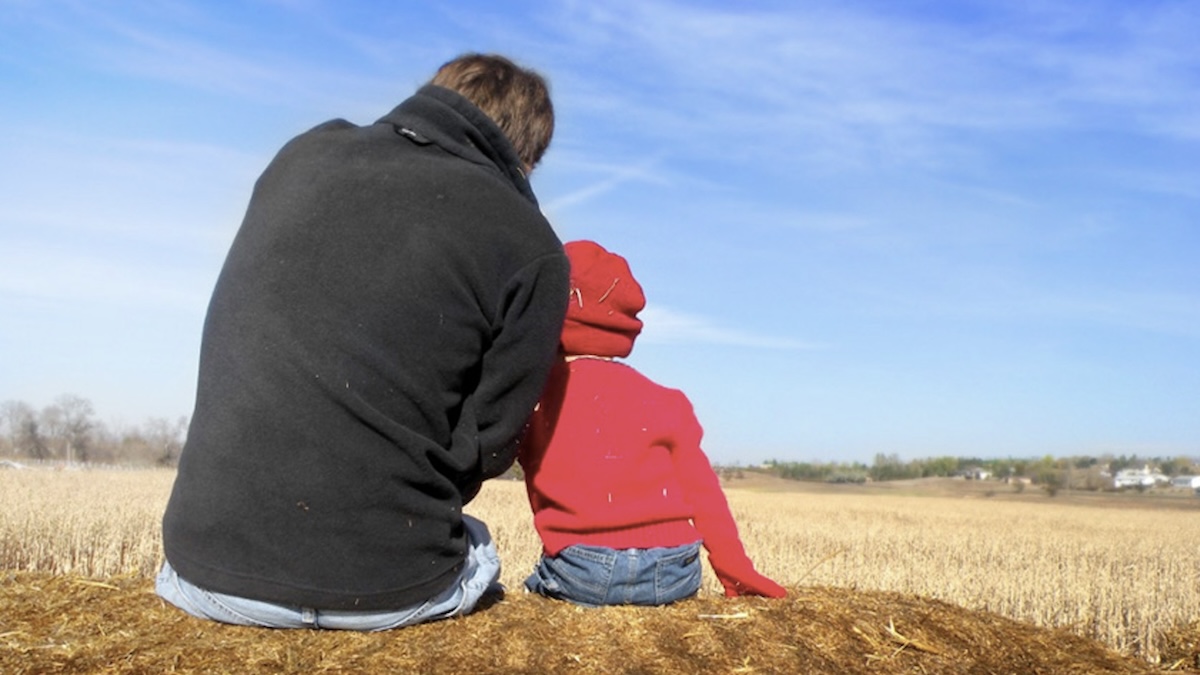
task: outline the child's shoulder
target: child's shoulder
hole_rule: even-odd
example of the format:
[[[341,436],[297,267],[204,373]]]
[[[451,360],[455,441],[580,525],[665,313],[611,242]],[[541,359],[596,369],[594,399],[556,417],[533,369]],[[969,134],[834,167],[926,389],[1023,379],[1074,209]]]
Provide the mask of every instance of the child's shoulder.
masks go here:
[[[612,359],[595,359],[588,358],[574,360],[572,370],[576,370],[575,364],[578,364],[578,372],[591,374],[604,381],[607,385],[630,390],[637,390],[642,397],[650,396],[665,400],[680,400],[687,402],[687,397],[681,390],[662,384],[628,363]]]

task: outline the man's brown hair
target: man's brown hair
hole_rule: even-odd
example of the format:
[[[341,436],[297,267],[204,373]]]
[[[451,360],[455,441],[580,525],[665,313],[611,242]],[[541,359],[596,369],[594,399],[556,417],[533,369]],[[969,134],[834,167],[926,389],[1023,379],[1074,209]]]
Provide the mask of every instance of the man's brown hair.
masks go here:
[[[514,147],[521,161],[530,169],[537,165],[549,145],[554,129],[554,114],[547,81],[535,71],[522,68],[503,56],[471,53],[460,56],[444,64],[429,83],[453,90],[465,97],[485,113],[500,127]]]

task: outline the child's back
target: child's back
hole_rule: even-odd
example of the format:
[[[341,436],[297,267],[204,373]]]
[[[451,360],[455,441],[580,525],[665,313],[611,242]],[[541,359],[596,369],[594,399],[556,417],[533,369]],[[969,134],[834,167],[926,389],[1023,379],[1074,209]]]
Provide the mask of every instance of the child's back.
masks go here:
[[[621,549],[677,546],[694,542],[701,538],[690,522],[693,513],[682,478],[711,470],[699,449],[700,431],[688,401],[681,392],[659,386],[628,365],[609,360],[579,358],[556,365],[547,392],[562,391],[562,399],[546,396],[532,419],[522,458],[538,528],[547,554],[554,555],[571,544],[589,544]]]
[[[785,590],[755,571],[742,546],[719,483],[700,445],[702,430],[684,393],[662,386],[612,358],[627,356],[642,325],[635,315],[644,307],[644,298],[624,259],[590,242],[571,242],[565,247],[572,264],[571,299],[562,339],[563,358],[554,368],[538,408],[531,420],[520,454],[536,527],[543,541],[545,555],[525,585],[534,591],[584,604],[663,604],[696,594],[700,584],[699,544],[704,543],[713,567],[729,595],[752,594],[782,597]]]

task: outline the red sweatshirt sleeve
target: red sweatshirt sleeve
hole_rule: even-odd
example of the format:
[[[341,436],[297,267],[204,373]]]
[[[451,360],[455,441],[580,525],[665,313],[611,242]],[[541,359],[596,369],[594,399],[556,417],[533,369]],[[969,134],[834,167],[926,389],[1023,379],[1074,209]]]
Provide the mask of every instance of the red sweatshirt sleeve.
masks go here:
[[[725,589],[726,596],[757,595],[774,598],[786,597],[786,590],[775,582],[757,572],[745,551],[719,481],[700,445],[702,430],[689,401],[680,393],[680,405],[672,454],[674,465],[693,511],[693,523],[701,535],[713,569]]]

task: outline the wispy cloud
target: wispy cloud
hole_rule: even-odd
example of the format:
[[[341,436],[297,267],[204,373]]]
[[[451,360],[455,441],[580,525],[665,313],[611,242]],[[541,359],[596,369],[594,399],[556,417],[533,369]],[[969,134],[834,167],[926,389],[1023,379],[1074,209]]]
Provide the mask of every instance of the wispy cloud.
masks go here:
[[[7,244],[0,248],[0,296],[6,304],[33,301],[61,302],[78,308],[107,309],[114,312],[147,311],[151,308],[203,312],[212,281],[204,272],[179,268],[172,260],[131,262],[127,257],[117,255],[105,256],[80,252],[65,246],[54,247],[32,244],[16,246]]]
[[[893,286],[871,283],[851,288],[851,295],[866,311],[886,319],[925,322],[931,325],[990,326],[1003,330],[1019,328],[1031,333],[1069,331],[1095,335],[1095,340],[1111,339],[1112,331],[1127,331],[1200,339],[1200,304],[1191,289],[1161,284],[1149,290],[1124,288],[1120,284],[1104,280],[1037,276],[1031,270],[1003,264],[986,265],[964,261],[932,259],[924,263],[922,271]]]
[[[1122,184],[1138,190],[1173,197],[1179,197],[1190,200],[1200,202],[1200,166],[1188,166],[1165,170],[1161,168],[1138,168],[1127,166],[1112,167],[1108,172],[1110,179],[1115,183]],[[1197,127],[1197,138],[1200,139],[1200,127]]]
[[[962,134],[990,134],[1077,126],[1125,131],[1134,126],[1151,135],[1190,138],[1200,123],[1200,95],[1193,83],[1200,52],[1190,47],[1195,32],[1171,26],[1173,15],[1184,25],[1196,27],[1196,15],[1162,2],[1144,10],[1114,3],[1089,12],[1038,10],[1034,5],[1009,7],[973,21],[929,21],[854,5],[812,4],[775,10],[731,9],[652,1],[570,5],[563,29],[596,53],[606,54],[604,67],[629,95],[619,115],[631,132],[684,145],[697,154],[718,152],[752,161],[812,162],[847,167],[886,163],[934,165],[978,152],[977,143],[964,143]],[[1072,20],[1042,21],[1060,15]],[[577,34],[586,25],[587,40]]]
[[[925,419],[936,382],[971,383],[938,402],[936,423],[967,431],[972,416],[994,423],[997,406],[1032,419],[1076,420],[1089,436],[1146,441],[1131,423],[1162,430],[1160,438],[1194,445],[1196,430],[1181,402],[1195,399],[1195,346],[1200,327],[1194,259],[1200,129],[1200,8],[1194,0],[908,3],[824,1],[740,3],[626,0],[515,3],[406,3],[404,9],[330,0],[50,2],[0,0],[0,99],[0,289],[2,354],[20,354],[30,383],[100,396],[116,387],[150,393],[156,404],[193,387],[161,377],[171,367],[192,373],[204,305],[258,174],[285,139],[331,116],[367,124],[405,97],[442,61],[463,49],[498,50],[548,74],[560,122],[547,163],[533,178],[544,209],[572,238],[593,237],[628,256],[656,300],[643,314],[648,359],[677,359],[676,344],[703,358],[748,357],[734,369],[762,393],[762,415],[778,415],[783,362],[803,362],[814,388],[843,383],[827,429],[812,432],[854,445],[856,432],[915,449],[937,439],[937,427],[914,425],[911,440],[862,419],[862,392],[893,391],[896,418]],[[688,388],[717,431],[752,427],[721,376]],[[1003,373],[1012,369],[1062,386],[1005,388]],[[916,363],[935,366],[930,378],[892,378]],[[121,375],[97,379],[87,360],[110,365]],[[795,434],[772,441],[797,453]],[[995,434],[986,424],[975,431],[981,443]]]
[[[577,162],[567,168],[572,174],[589,173],[601,173],[600,179],[559,195],[544,205],[544,209],[549,212],[560,212],[587,202],[605,194],[625,183],[633,181],[663,185],[666,181],[662,173],[654,170],[660,162],[662,157],[654,156],[629,165],[604,165],[593,163],[582,164]]]
[[[645,325],[640,339],[647,342],[665,344],[706,344],[761,349],[798,350],[821,349],[824,345],[783,337],[772,336],[721,326],[710,318],[681,312],[668,308],[655,305],[649,305],[639,314]]]
[[[247,31],[239,22],[203,6],[180,2],[114,7],[76,1],[70,11],[33,11],[29,19],[57,49],[94,71],[127,78],[163,83],[189,90],[230,97],[257,105],[270,104],[293,108],[335,106],[342,111],[363,109],[376,116],[383,112],[376,101],[399,100],[399,94],[390,95],[410,83],[373,74],[369,68],[355,67],[346,54],[321,43],[306,51],[292,50],[284,38],[290,27],[281,24],[273,35],[264,37]],[[279,25],[296,9],[275,9]],[[269,8],[245,8],[247,12],[273,11]]]
[[[245,151],[217,144],[168,139],[112,137],[101,133],[79,134],[26,125],[0,134],[0,142],[23,161],[0,166],[0,232],[22,233],[23,238],[85,242],[92,236],[107,236],[133,244],[176,245],[180,251],[195,252],[195,246],[224,248],[240,217],[252,185],[266,158]]]
[[[1111,290],[1090,293],[1086,295],[1043,294],[1030,299],[1030,311],[1038,312],[1048,319],[1076,319],[1094,326],[1111,326],[1123,329],[1200,339],[1200,304],[1195,297],[1184,292]]]

